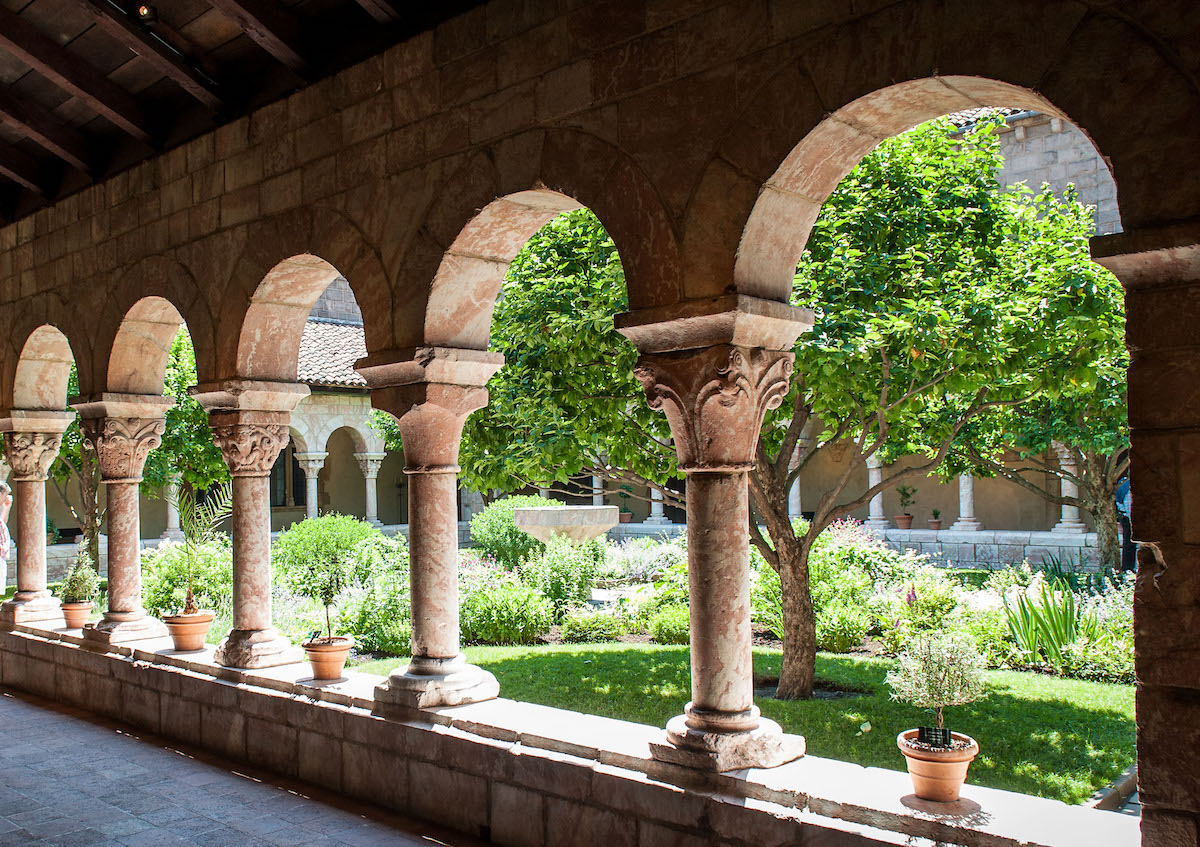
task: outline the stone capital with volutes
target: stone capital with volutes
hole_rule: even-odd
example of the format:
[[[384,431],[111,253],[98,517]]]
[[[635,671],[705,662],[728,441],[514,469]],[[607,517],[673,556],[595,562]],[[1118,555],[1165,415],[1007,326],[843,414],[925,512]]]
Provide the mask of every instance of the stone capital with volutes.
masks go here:
[[[289,416],[287,412],[256,411],[215,411],[208,414],[215,444],[220,450],[231,475],[235,477],[269,477],[272,468],[281,451],[286,447],[290,436],[288,424]]]
[[[0,419],[0,429],[5,439],[5,459],[11,469],[12,479],[16,481],[45,482],[48,478],[50,468],[60,449],[63,433],[75,418],[75,413],[66,411],[22,410],[10,410],[4,418]]]
[[[666,413],[674,437],[680,468],[686,472],[738,472],[752,467],[762,423],[768,410],[779,407],[788,391],[794,359],[792,352],[723,344],[704,349],[679,352],[642,354],[633,373],[644,388],[650,407]]]

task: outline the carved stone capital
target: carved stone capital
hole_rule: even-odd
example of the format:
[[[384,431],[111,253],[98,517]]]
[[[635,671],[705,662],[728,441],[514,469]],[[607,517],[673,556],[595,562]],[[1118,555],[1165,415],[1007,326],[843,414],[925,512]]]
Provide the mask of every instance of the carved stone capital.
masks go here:
[[[81,419],[80,426],[86,444],[96,455],[102,478],[103,482],[140,482],[143,469],[149,452],[160,445],[165,426],[163,418],[141,418],[102,417]]]
[[[369,479],[373,479],[377,477],[386,454],[378,453],[365,453],[355,453],[354,456],[365,478]]]
[[[307,477],[312,477],[318,474],[322,468],[328,455],[328,452],[309,452],[307,453],[294,453],[294,456]]]
[[[210,412],[210,423],[215,443],[220,450],[232,476],[237,477],[255,477],[268,476],[277,458],[289,441],[288,413],[268,412],[223,412]]]
[[[399,424],[406,462],[405,473],[458,473],[457,464],[463,426],[468,415],[487,404],[488,390],[481,386],[434,383],[414,383],[372,390],[372,405],[392,415]]]
[[[17,431],[5,433],[5,457],[12,470],[12,480],[17,481],[27,481],[42,482],[47,481],[50,467],[58,454],[62,438],[62,432]]]
[[[643,354],[633,372],[645,390],[651,408],[662,410],[667,416],[673,434],[680,466],[686,472],[728,472],[748,469],[752,465],[759,434],[766,412],[779,406],[787,392],[794,359],[794,353],[729,345],[719,345],[691,352]]]

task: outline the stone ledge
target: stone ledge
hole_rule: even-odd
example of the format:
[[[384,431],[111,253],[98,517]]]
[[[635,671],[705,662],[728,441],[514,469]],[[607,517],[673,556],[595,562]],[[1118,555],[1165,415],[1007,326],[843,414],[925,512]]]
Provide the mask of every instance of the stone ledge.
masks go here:
[[[663,730],[638,724],[502,699],[386,717],[374,714],[373,689],[384,677],[353,672],[335,683],[314,683],[307,665],[290,665],[251,672],[214,666],[211,647],[199,653],[175,654],[164,639],[100,649],[84,644],[76,631],[48,631],[24,624],[0,636],[0,683],[78,705],[167,734],[204,739],[204,745],[284,773],[295,773],[302,763],[301,740],[319,742],[339,767],[366,744],[386,771],[420,765],[456,796],[469,800],[492,783],[581,805],[578,813],[637,816],[639,827],[683,826],[698,837],[732,837],[714,830],[716,820],[740,815],[742,832],[784,829],[794,841],[814,837],[824,844],[902,844],[912,837],[975,847],[1092,847],[1132,847],[1139,842],[1137,819],[969,784],[954,806],[925,803],[912,796],[907,774],[809,756],[770,770],[751,769],[722,774],[702,773],[651,759],[650,744],[662,740]],[[484,824],[478,810],[458,820],[444,802],[432,805],[403,791],[383,803],[477,833]],[[202,725],[175,728],[160,719],[166,704],[195,702],[200,708],[180,707],[181,714],[200,713]],[[129,708],[129,704],[163,703],[160,709]],[[706,803],[710,814],[696,817],[696,802]],[[341,775],[349,793],[360,782]],[[536,768],[517,767],[521,755]]]

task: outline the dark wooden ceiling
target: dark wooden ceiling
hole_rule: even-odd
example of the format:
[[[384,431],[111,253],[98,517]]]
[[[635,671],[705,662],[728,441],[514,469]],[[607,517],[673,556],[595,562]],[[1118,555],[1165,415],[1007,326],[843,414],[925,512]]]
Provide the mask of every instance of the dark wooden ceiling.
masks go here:
[[[142,20],[134,0],[0,0],[0,223],[14,219],[201,134],[365,58],[477,4],[466,0],[167,0],[149,4],[152,20]]]

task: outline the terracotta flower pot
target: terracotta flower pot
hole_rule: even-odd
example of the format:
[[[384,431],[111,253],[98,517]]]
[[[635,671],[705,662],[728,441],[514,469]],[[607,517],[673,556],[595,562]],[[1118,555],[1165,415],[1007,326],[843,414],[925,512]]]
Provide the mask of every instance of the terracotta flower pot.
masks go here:
[[[940,519],[930,519],[928,523],[931,530],[937,531],[941,530],[943,521]]]
[[[633,515],[629,512],[623,512],[619,513],[619,523],[631,523]]]
[[[214,612],[210,610],[201,610],[191,614],[181,614],[166,616],[162,618],[167,627],[176,652],[200,651],[205,647],[205,640],[214,618]]]
[[[914,746],[919,729],[910,729],[897,735],[897,745],[906,758],[907,764],[915,795],[923,799],[938,802],[952,802],[958,799],[970,763],[979,751],[978,744],[969,736],[957,733],[950,733],[954,742],[966,742],[966,746],[960,749],[943,749],[919,747]]]
[[[313,671],[313,678],[319,680],[332,680],[341,678],[348,655],[355,642],[352,636],[333,636],[332,638],[320,637],[303,643]]]
[[[95,606],[95,602],[61,602],[61,608],[67,629],[82,629]]]
[[[913,518],[913,516],[909,514],[900,515],[894,516],[893,520],[895,521],[897,528],[905,530],[911,529]]]

